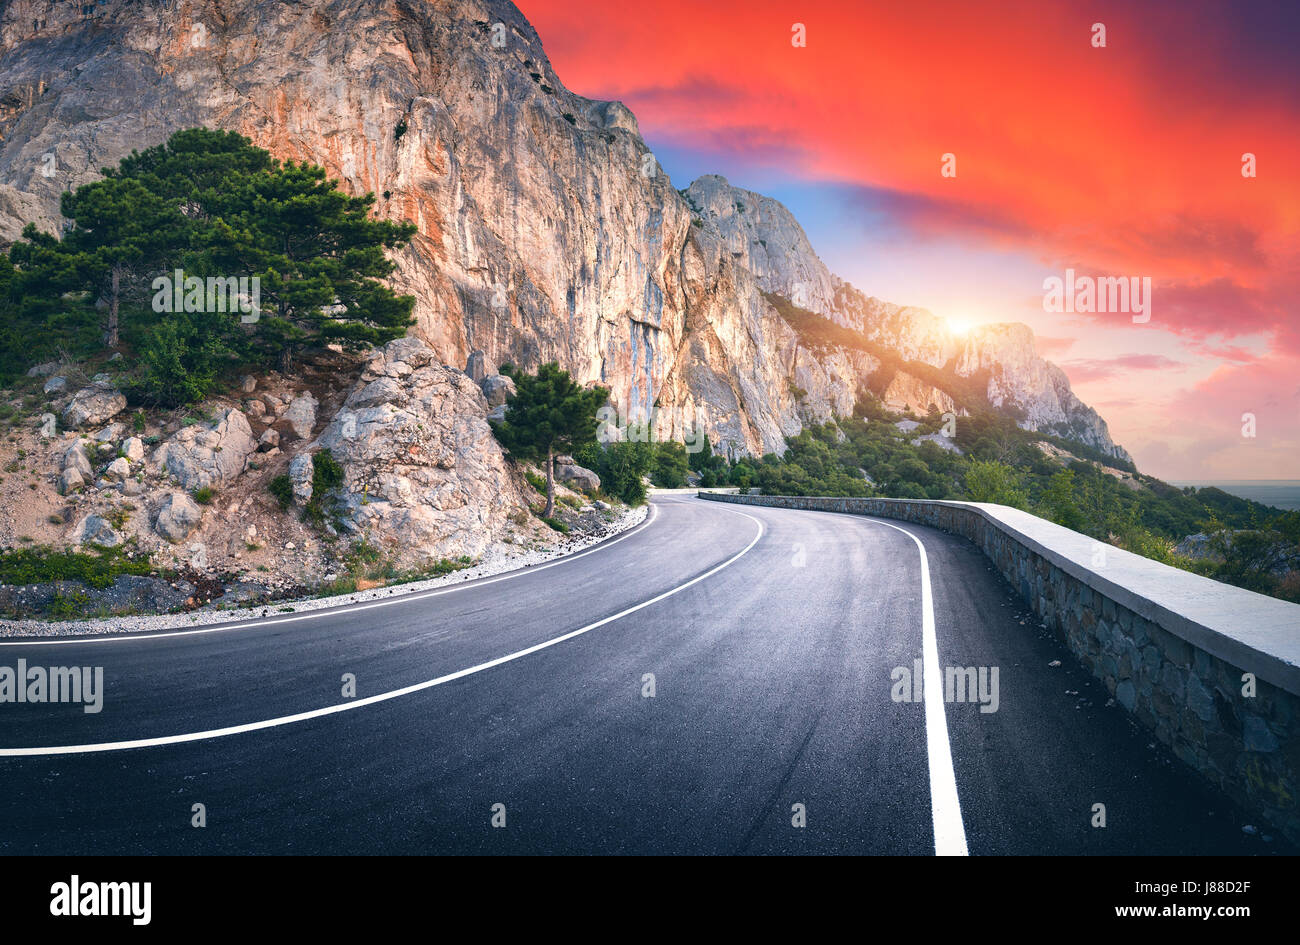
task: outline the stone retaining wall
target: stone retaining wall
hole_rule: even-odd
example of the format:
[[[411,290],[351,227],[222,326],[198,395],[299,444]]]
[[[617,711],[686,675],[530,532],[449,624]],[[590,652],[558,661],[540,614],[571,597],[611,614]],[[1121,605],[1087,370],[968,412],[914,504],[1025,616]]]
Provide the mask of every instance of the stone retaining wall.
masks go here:
[[[1114,698],[1176,755],[1249,810],[1268,820],[1294,843],[1300,839],[1300,606],[1226,585],[1134,555],[1016,509],[996,505],[940,501],[701,494],[700,498],[734,503],[879,516],[931,526],[974,541],[1040,618],[1105,686]],[[1249,696],[1250,677],[1253,673],[1255,692]]]

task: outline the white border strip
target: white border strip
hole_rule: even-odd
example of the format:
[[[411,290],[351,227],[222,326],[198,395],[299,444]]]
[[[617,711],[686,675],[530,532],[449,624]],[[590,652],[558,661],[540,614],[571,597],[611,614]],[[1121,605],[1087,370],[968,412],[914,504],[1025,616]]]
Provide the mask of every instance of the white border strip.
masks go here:
[[[276,617],[249,621],[232,621],[214,626],[152,632],[142,631],[113,635],[76,635],[56,638],[48,637],[23,637],[0,640],[0,646],[37,646],[108,643],[159,639],[270,626],[350,613],[426,599],[499,582],[531,574],[574,561],[616,544],[648,527],[657,518],[658,506],[651,504],[647,519],[615,538],[600,543],[584,551],[540,565],[521,567],[501,575],[461,583],[449,587],[403,594],[368,603],[346,604],[311,611],[293,616]]]
[[[931,584],[927,554],[921,540],[913,533],[896,525],[873,518],[867,519],[906,534],[916,545],[920,555],[920,572],[923,633],[923,701],[925,709],[927,748],[935,853],[939,856],[967,856],[968,852],[951,753],[943,691],[943,676],[939,661]]]
[[[211,739],[281,726],[357,709],[428,689],[517,660],[589,632],[672,596],[723,570],[748,553],[764,535],[765,527],[761,521],[748,514],[734,510],[728,510],[749,519],[759,527],[757,533],[747,546],[738,553],[710,570],[653,598],[586,626],[516,652],[420,683],[361,699],[292,715],[213,730],[162,737],[80,745],[25,748],[0,748],[0,757],[24,757],[90,753],[154,747]]]

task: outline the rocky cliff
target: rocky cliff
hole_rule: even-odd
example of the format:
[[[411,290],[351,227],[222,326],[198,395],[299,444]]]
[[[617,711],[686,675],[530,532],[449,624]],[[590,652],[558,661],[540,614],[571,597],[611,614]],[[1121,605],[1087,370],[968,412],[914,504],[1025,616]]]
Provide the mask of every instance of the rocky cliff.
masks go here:
[[[776,450],[805,423],[846,413],[882,362],[852,346],[809,346],[763,296],[775,294],[854,332],[896,357],[987,379],[989,402],[1016,412],[1026,426],[1061,432],[1122,458],[1097,415],[1077,401],[1061,371],[1037,357],[1025,326],[1001,326],[958,340],[930,313],[872,299],[828,271],[793,218],[781,204],[708,175],[679,193],[659,167],[626,106],[573,95],[556,75],[533,28],[506,2],[410,0],[108,0],[10,0],[0,12],[0,237],[13,238],[27,221],[55,230],[59,192],[94,179],[99,168],[195,124],[237,130],[278,156],[318,162],[355,192],[375,192],[379,212],[415,222],[419,234],[400,255],[395,287],[417,297],[415,330],[442,363],[463,367],[472,353],[529,367],[556,359],[581,382],[607,384],[618,407],[632,419],[658,406],[660,433],[677,436],[701,423],[719,449],[753,454]],[[942,404],[949,394],[909,379],[906,400]]]

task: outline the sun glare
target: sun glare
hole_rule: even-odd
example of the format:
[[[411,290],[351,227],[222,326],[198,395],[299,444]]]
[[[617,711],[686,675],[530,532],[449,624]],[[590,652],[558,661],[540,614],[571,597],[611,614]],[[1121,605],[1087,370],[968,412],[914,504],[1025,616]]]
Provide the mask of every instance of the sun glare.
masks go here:
[[[947,317],[946,321],[949,332],[954,335],[963,336],[967,334],[973,326],[970,321],[962,318]]]

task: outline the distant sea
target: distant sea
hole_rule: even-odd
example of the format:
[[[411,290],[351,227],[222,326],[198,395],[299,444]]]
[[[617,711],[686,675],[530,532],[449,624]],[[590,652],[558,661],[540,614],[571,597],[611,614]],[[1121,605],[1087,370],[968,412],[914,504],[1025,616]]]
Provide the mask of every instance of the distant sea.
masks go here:
[[[1290,510],[1300,509],[1300,480],[1239,480],[1205,481],[1194,482],[1169,480],[1170,484],[1175,486],[1215,487],[1235,496],[1281,509]]]

